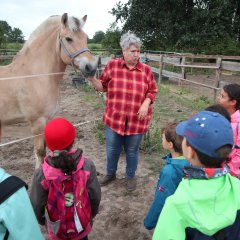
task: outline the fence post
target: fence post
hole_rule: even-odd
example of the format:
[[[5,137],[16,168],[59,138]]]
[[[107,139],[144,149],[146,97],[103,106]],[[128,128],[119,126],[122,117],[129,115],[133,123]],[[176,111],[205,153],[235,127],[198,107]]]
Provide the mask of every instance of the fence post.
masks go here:
[[[215,87],[219,87],[220,83],[221,67],[222,58],[218,57],[216,60],[216,76]],[[217,92],[217,91],[218,90],[214,89],[214,100],[216,100]]]
[[[181,66],[182,74],[182,79],[187,79],[186,78],[186,68],[183,66],[182,68]],[[181,65],[186,65],[185,64],[186,62],[186,58],[184,55],[181,60]],[[180,85],[182,88],[182,80],[180,81]]]
[[[99,78],[101,74],[101,70],[102,66],[101,56],[99,56],[98,61],[97,72],[96,76],[98,77],[96,78]]]
[[[163,56],[164,55],[160,54],[159,67],[159,74],[158,83],[160,84],[162,81],[162,77],[163,63]]]
[[[185,79],[186,79],[186,68],[184,67],[182,67],[182,78]],[[181,65],[185,65],[186,61],[186,57],[184,56],[183,56],[181,61]]]

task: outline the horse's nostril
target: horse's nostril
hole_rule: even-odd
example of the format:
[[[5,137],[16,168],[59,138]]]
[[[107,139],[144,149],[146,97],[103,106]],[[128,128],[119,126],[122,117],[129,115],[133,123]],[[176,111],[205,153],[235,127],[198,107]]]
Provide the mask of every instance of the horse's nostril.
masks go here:
[[[91,66],[87,64],[85,68],[86,73],[90,73],[92,71],[92,67]]]
[[[82,72],[85,76],[94,76],[96,72],[97,68],[95,65],[91,64],[87,64],[81,68]]]

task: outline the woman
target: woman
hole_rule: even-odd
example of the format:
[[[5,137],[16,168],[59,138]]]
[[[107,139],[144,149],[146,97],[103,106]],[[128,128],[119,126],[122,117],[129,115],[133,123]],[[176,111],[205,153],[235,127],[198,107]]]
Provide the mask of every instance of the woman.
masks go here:
[[[140,50],[142,43],[140,39],[134,34],[129,32],[122,35],[120,42],[121,49],[124,57],[110,60],[99,79],[93,77],[88,79],[96,89],[107,94],[106,108],[103,117],[103,121],[106,126],[106,144],[107,166],[107,175],[99,182],[103,186],[116,179],[117,165],[123,146],[126,153],[126,165],[127,187],[129,191],[135,190],[136,186],[136,181],[135,174],[138,163],[139,148],[143,134],[148,131],[152,113],[152,107],[157,91],[157,85],[150,67],[140,62]]]

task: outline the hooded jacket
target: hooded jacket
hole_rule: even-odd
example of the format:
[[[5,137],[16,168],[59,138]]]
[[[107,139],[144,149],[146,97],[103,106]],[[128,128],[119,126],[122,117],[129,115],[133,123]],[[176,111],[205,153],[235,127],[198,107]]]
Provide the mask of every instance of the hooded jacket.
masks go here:
[[[183,168],[190,165],[183,156],[176,158],[172,158],[170,154],[163,158],[166,162],[166,164],[162,170],[161,171],[158,180],[155,193],[155,196],[151,206],[144,220],[144,227],[150,230],[156,227],[156,225],[160,214],[164,205],[166,198],[173,194],[181,181],[184,175]]]
[[[237,212],[240,208],[240,200],[239,196],[240,190],[240,182],[237,178],[233,177],[229,174],[211,179],[184,179],[180,184],[174,195],[171,196],[167,199],[154,232],[153,240],[186,240],[186,229],[189,228],[195,229],[208,236],[211,236],[220,230],[232,225],[235,221],[237,214]],[[238,238],[228,238],[231,239],[238,240]]]
[[[228,164],[230,168],[230,171],[231,175],[235,176],[240,177],[240,112],[238,109],[236,112],[231,115],[231,125],[233,130],[234,138],[234,142],[235,146],[232,151],[230,155],[229,154],[230,161]]]
[[[0,239],[4,238],[7,228],[9,232],[8,240],[33,240],[31,239],[38,240],[44,240],[39,227],[30,202],[28,194],[24,186],[14,193],[0,205]],[[1,167],[0,170],[0,182],[1,182],[11,175],[5,172]]]
[[[48,191],[44,189],[41,183],[46,178],[44,175],[43,171],[42,166],[40,168],[36,170],[33,180],[32,188],[31,190],[30,197],[32,205],[38,221],[40,225],[45,225],[45,209],[47,202],[48,195]],[[90,160],[85,158],[84,165],[83,163],[82,170],[88,171],[90,175],[89,179],[87,183],[87,187],[91,204],[92,214],[93,218],[98,212],[98,208],[100,203],[101,197],[101,189],[97,178],[96,169],[94,163]],[[71,150],[73,151],[72,156],[76,160],[76,164],[77,164],[82,155],[82,150],[78,149],[79,150]],[[48,162],[44,163],[46,164],[50,164],[51,165],[52,160],[50,156],[48,156]],[[49,170],[53,171],[53,168],[49,166]],[[56,169],[56,173],[58,173],[60,169]]]

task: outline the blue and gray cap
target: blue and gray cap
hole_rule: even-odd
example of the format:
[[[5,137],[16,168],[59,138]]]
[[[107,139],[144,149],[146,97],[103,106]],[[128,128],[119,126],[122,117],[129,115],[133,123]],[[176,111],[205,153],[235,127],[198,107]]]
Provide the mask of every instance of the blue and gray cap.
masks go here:
[[[176,130],[177,134],[182,136],[186,138],[187,142],[194,148],[200,152],[208,156],[215,158],[219,157],[216,150],[225,145],[234,145],[233,138],[233,133],[231,125],[227,119],[220,114],[215,112],[206,111],[202,111],[195,115],[187,121],[182,122],[177,125]]]

